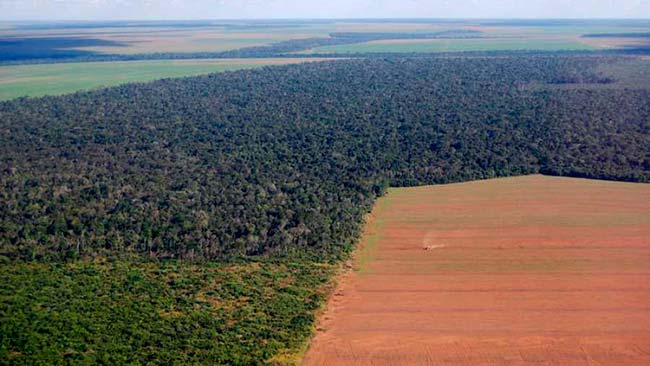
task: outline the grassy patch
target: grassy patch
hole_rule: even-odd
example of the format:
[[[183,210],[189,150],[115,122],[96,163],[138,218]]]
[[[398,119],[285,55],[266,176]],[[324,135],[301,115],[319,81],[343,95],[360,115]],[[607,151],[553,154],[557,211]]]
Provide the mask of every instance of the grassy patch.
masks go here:
[[[117,85],[132,82],[144,82],[164,78],[190,76],[218,72],[273,65],[313,61],[317,59],[223,59],[221,60],[192,60],[174,61],[170,60],[154,61],[108,62],[74,63],[4,66],[0,66],[0,100],[7,100],[23,96],[34,97],[38,96],[63,94],[77,91]]]

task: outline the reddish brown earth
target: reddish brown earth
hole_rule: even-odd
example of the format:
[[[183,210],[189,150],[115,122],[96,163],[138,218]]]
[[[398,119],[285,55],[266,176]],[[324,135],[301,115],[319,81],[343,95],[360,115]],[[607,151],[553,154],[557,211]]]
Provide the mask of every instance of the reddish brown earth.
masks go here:
[[[539,176],[528,176],[459,184],[390,190],[387,196],[379,200],[369,223],[356,262],[358,268],[344,277],[322,318],[320,328],[304,359],[304,366],[407,365],[485,365],[650,366],[650,185]]]

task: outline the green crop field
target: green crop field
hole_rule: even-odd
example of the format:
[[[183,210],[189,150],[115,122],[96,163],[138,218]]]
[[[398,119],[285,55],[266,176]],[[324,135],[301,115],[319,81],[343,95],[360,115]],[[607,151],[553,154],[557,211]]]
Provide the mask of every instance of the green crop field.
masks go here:
[[[208,73],[259,67],[274,65],[323,60],[319,59],[300,58],[296,59],[248,59],[192,60],[174,61],[168,60],[150,61],[107,62],[46,64],[5,66],[0,66],[0,100],[7,100],[23,96],[34,97],[38,96],[63,94],[77,91],[117,85],[129,82],[142,82],[164,78],[190,76]]]
[[[593,50],[597,48],[581,42],[559,39],[500,39],[493,38],[489,39],[444,39],[422,40],[400,40],[378,41],[354,44],[318,47],[305,53],[358,53],[409,52],[450,52],[475,51],[520,50]]]

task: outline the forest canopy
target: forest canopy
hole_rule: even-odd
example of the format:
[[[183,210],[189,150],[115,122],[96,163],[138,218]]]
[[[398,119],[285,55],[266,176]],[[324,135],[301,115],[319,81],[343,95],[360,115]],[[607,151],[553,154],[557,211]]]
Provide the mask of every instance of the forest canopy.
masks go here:
[[[650,90],[590,87],[616,82],[598,73],[598,66],[612,62],[613,56],[516,56],[506,57],[375,58],[294,65],[129,85],[64,96],[14,100],[0,105],[0,256],[32,260],[102,256],[108,253],[138,253],[156,258],[223,259],[261,255],[336,258],[350,249],[358,236],[364,215],[387,187],[443,183],[540,172],[550,174],[644,182],[650,180]]]

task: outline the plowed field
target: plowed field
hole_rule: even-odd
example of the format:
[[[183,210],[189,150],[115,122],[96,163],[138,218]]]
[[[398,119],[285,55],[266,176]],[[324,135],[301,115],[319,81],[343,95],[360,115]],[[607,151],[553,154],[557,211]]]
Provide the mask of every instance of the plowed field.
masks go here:
[[[528,176],[439,186],[393,189],[377,203],[357,257],[355,270],[343,277],[320,322],[320,329],[304,359],[305,366],[328,365],[459,365],[474,366],[535,365],[540,366],[561,365],[650,366],[650,185],[539,176]]]

